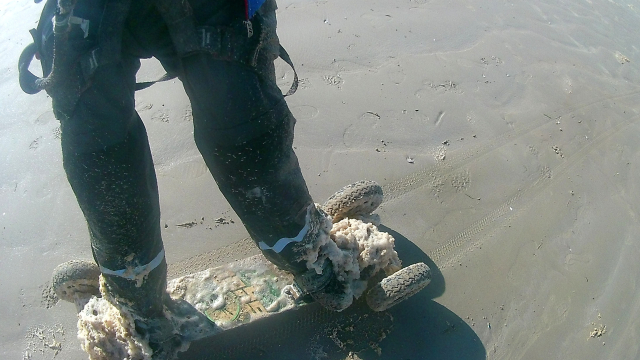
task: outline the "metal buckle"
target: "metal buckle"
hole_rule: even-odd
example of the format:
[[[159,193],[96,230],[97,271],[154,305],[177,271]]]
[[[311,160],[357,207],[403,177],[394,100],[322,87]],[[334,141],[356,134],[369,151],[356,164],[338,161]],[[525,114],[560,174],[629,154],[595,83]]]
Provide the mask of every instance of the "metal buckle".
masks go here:
[[[247,37],[250,38],[252,37],[254,33],[253,28],[252,22],[250,20],[246,20],[242,22],[245,24],[247,31]]]

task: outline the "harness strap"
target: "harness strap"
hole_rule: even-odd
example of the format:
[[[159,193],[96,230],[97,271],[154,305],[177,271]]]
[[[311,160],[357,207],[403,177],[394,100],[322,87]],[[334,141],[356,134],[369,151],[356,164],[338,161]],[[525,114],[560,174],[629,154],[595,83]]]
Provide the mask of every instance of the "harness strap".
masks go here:
[[[285,93],[284,97],[292,95],[297,91],[299,83],[299,79],[296,71],[292,61],[289,55],[282,45],[279,45],[279,55],[292,69],[294,73],[294,79],[292,84],[290,88],[286,94]]]
[[[51,21],[54,17],[56,10],[57,4],[57,0],[47,0],[45,4],[39,20],[38,24],[35,29],[31,29],[30,32],[34,40],[35,45],[36,43],[37,51],[41,54],[45,53],[43,48],[45,40],[45,26],[51,26]],[[48,75],[49,69],[44,75]]]
[[[253,21],[247,21],[237,22],[229,26],[206,26],[198,27],[196,35],[198,42],[200,52],[206,52],[212,55],[217,59],[231,61],[237,61],[250,67],[255,68],[257,64],[257,59],[259,51],[263,44],[263,35],[261,23],[257,18]]]
[[[252,19],[243,21],[227,26],[196,28],[192,9],[187,0],[158,0],[156,5],[168,27],[179,58],[197,52],[206,52],[221,60],[237,61],[255,69],[259,52],[263,44],[264,38],[260,15],[256,14]],[[76,84],[76,99],[88,83],[99,66],[121,60],[121,40],[123,35],[125,22],[130,8],[131,0],[116,0],[107,2],[103,16],[109,23],[101,22],[98,32],[98,46],[89,52],[80,56],[79,61],[84,84]],[[27,46],[19,61],[20,79],[21,86],[25,92],[32,94],[42,90],[52,79],[40,79],[28,71],[29,64],[34,55],[43,52],[43,25],[52,18],[56,10],[56,0],[47,0],[37,28],[31,31],[35,45]],[[296,92],[299,82],[298,76],[290,56],[280,44],[279,55],[294,71],[294,79],[290,88],[284,96],[290,96]],[[156,83],[174,79],[178,74],[167,73],[155,81],[136,83],[135,91],[145,89]],[[89,29],[89,21],[67,14],[67,23],[79,26],[87,36]],[[62,107],[64,113],[68,113],[75,101],[66,93],[68,99]],[[56,57],[54,54],[54,64],[57,59],[61,54],[59,50]],[[61,50],[63,43],[53,47]],[[45,69],[45,77],[52,70]]]
[[[104,64],[121,61],[121,46],[125,22],[130,8],[131,0],[113,0],[106,3],[103,14],[103,19],[110,22],[108,24],[103,21],[100,25],[98,32],[98,47],[94,49],[80,58],[80,64],[85,81],[89,81],[92,76],[98,67]],[[86,37],[87,30],[83,29]]]
[[[299,79],[293,63],[285,49],[280,44],[279,49],[279,57],[283,59],[292,69],[294,73],[294,77],[293,82],[290,88],[284,96],[285,97],[292,95],[297,91],[299,84]],[[156,83],[167,81],[174,79],[178,76],[174,73],[166,73],[156,80],[144,82],[140,82],[136,83],[135,91],[137,91],[148,88]]]
[[[156,83],[167,81],[171,80],[176,78],[178,76],[174,73],[165,73],[164,75],[157,79],[152,81],[140,82],[136,83],[135,87],[135,91],[137,91],[148,88]]]

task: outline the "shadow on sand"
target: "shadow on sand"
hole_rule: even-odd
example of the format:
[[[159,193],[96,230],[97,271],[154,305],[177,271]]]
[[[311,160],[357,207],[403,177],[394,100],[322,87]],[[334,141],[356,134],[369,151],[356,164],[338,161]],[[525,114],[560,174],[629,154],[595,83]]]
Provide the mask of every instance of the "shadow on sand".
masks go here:
[[[413,360],[436,359],[486,359],[486,352],[480,340],[472,329],[458,316],[433,300],[444,293],[445,283],[441,272],[423,251],[399,233],[382,225],[379,229],[389,233],[396,239],[396,248],[405,266],[422,261],[432,269],[432,281],[426,289],[401,304],[383,312],[372,312],[363,301],[359,301],[343,312],[337,313],[326,310],[316,304],[310,304],[299,309],[233,329],[192,343],[188,351],[179,355],[181,360],[218,359],[275,359],[279,360],[324,359],[331,360],[356,359],[369,360],[376,359]],[[348,357],[351,352],[357,356]]]

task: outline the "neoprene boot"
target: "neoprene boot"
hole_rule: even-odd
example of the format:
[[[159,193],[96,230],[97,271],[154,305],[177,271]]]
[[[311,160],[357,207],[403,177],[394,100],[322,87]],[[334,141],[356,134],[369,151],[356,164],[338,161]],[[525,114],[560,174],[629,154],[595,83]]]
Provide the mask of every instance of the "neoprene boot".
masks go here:
[[[134,318],[136,332],[149,343],[150,347],[153,351],[152,359],[172,359],[180,348],[182,340],[180,335],[169,318],[167,312],[172,306],[172,301],[166,291],[166,262],[163,258],[160,264],[149,272],[142,270],[136,279],[127,279],[120,276],[107,275],[103,273],[106,287],[106,296],[109,301],[116,304],[119,309],[129,311]],[[134,275],[135,268],[130,275]]]
[[[308,209],[307,221],[304,228],[308,230],[299,243],[292,244],[293,251],[297,256],[296,260],[305,262],[307,269],[293,274],[295,282],[301,289],[324,307],[336,311],[342,311],[352,303],[352,295],[346,291],[344,284],[337,278],[332,261],[329,258],[329,252],[337,249],[330,236],[332,225],[332,219],[317,205],[311,204]]]

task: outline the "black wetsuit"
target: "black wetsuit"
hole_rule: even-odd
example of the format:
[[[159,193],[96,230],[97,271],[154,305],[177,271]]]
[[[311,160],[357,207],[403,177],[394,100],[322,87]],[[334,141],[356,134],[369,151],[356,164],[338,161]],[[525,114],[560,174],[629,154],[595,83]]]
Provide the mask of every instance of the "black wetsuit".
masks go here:
[[[159,200],[155,171],[144,125],[134,107],[136,77],[141,58],[156,57],[169,72],[176,73],[183,84],[192,105],[195,142],[218,186],[256,242],[272,245],[280,238],[297,236],[305,224],[306,209],[312,202],[292,148],[294,120],[276,83],[273,61],[279,56],[279,43],[276,34],[275,1],[267,0],[257,13],[264,35],[258,51],[255,66],[219,58],[207,52],[196,52],[184,57],[178,56],[167,26],[152,0],[133,0],[125,23],[121,54],[118,61],[100,64],[86,81],[73,109],[60,118],[62,151],[65,171],[89,226],[93,255],[105,275],[108,287],[146,316],[153,316],[163,309],[158,298],[166,287],[166,264],[161,236]],[[197,26],[225,26],[246,20],[245,2],[241,0],[189,0]],[[107,0],[79,0],[73,12],[74,17],[90,21],[88,30],[75,25],[69,37],[77,54],[86,54],[99,45],[96,33],[100,26],[108,26],[101,13]],[[263,253],[281,268],[300,273],[306,269],[305,264],[294,260],[291,248],[278,253],[268,250]],[[127,278],[122,270],[146,267],[154,268],[142,284]]]

